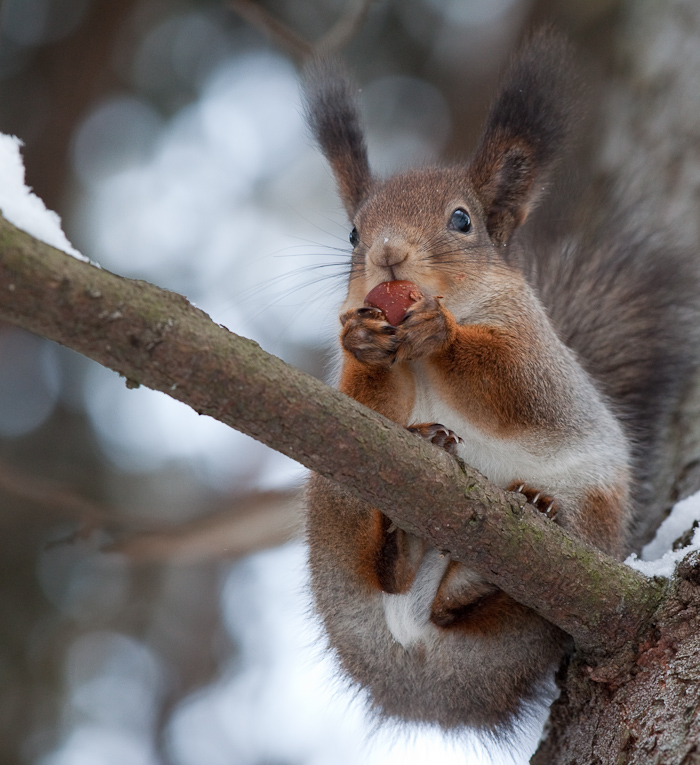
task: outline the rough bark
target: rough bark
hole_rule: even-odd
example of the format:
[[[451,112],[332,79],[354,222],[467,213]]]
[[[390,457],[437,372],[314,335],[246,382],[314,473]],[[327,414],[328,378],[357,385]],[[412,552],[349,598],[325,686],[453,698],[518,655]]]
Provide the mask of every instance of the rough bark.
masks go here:
[[[526,504],[523,496],[499,490],[474,470],[369,409],[261,350],[254,342],[240,338],[217,325],[181,296],[143,282],[125,279],[71,257],[37,241],[0,218],[0,318],[61,343],[123,374],[131,386],[145,383],[269,445],[323,475],[348,487],[356,496],[384,510],[400,527],[425,537],[523,603],[531,607],[574,637],[578,645],[603,654],[634,642],[662,597],[663,587],[569,536]]]
[[[673,590],[658,613],[654,629],[637,650],[631,662],[615,662],[591,667],[580,653],[576,655],[568,668],[566,683],[559,701],[553,706],[550,718],[550,733],[531,761],[534,765],[550,765],[580,763],[651,765],[687,764],[700,762],[700,594],[699,558],[697,553],[691,553],[679,567]]]

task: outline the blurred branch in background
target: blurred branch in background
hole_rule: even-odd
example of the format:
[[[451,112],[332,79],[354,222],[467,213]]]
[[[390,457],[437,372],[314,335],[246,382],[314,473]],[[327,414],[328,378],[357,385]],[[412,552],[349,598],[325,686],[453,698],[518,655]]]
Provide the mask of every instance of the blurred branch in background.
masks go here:
[[[313,45],[305,40],[258,3],[253,0],[229,0],[230,5],[241,17],[264,33],[294,60],[301,63],[313,53]]]
[[[98,527],[105,527],[114,521],[114,513],[97,503],[63,486],[23,472],[0,462],[0,491],[14,496],[31,504],[56,513],[60,516],[78,521],[81,525],[91,529]]]
[[[55,513],[57,517],[74,520],[79,524],[77,533],[61,541],[66,544],[71,538],[86,537],[96,531],[104,531],[116,536],[118,541],[104,546],[104,551],[122,554],[135,562],[165,561],[187,564],[235,558],[284,543],[298,534],[301,522],[301,499],[295,491],[258,492],[232,497],[228,509],[207,511],[202,517],[188,522],[167,521],[167,512],[155,513],[163,520],[125,519],[113,508],[107,508],[61,485],[26,474],[0,462],[0,492],[12,495],[41,510]]]
[[[231,559],[279,545],[298,535],[302,520],[302,499],[298,492],[282,491],[278,492],[265,492],[236,498],[234,506],[227,510],[209,514],[189,522],[180,524],[171,529],[126,536],[108,547],[107,551],[119,553],[138,563],[163,561],[185,565],[207,561]]]
[[[5,46],[4,57],[7,65],[13,50],[24,44],[24,55],[33,52],[21,79],[14,86],[5,76],[2,90],[4,99],[3,130],[19,134],[32,149],[27,155],[27,170],[29,182],[51,209],[64,210],[66,185],[70,170],[70,147],[76,130],[85,113],[96,100],[119,87],[119,79],[112,66],[117,41],[139,0],[125,0],[115,3],[75,2],[60,0],[52,7],[42,3],[22,3],[15,0],[6,0],[2,5],[2,42]],[[28,134],[22,123],[29,119],[32,129]]]
[[[357,35],[372,4],[377,0],[349,0],[343,14],[330,30],[314,43],[306,41],[256,0],[229,0],[230,6],[245,20],[259,29],[295,61],[300,64],[313,55],[338,54]]]

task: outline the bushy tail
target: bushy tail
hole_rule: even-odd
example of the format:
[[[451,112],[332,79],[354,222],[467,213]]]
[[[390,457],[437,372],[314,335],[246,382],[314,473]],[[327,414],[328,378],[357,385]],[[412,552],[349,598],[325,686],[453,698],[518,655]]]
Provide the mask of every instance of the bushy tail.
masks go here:
[[[635,516],[642,520],[658,497],[656,483],[664,449],[670,448],[669,432],[683,396],[695,378],[700,358],[700,262],[695,254],[675,244],[671,233],[648,224],[656,220],[651,203],[618,203],[622,195],[613,193],[603,206],[605,218],[576,239],[562,240],[556,245],[528,247],[524,267],[531,282],[538,291],[563,341],[577,353],[582,363],[614,405],[633,447]],[[637,534],[644,537],[644,529],[638,525]]]

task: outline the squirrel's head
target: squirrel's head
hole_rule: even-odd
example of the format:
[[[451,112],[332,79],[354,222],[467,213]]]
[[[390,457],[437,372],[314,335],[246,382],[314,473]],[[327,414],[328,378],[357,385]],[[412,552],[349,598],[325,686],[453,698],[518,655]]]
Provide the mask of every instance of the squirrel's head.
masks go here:
[[[350,239],[354,248],[348,302],[357,303],[376,283],[396,279],[412,280],[426,293],[443,295],[448,308],[451,298],[462,301],[466,292],[474,293],[492,273],[502,279],[505,264],[501,252],[532,210],[564,145],[573,117],[571,53],[567,41],[549,29],[536,33],[512,60],[490,112],[482,138],[469,164],[413,170],[382,181],[372,176],[353,90],[336,61],[316,60],[306,69],[305,90],[308,122],[334,173],[341,198],[353,226]]]

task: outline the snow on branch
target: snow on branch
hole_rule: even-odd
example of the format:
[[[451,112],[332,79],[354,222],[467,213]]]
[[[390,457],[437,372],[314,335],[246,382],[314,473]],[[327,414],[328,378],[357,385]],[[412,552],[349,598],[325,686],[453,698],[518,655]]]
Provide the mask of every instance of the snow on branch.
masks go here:
[[[7,220],[38,239],[82,260],[88,260],[72,246],[62,230],[60,218],[57,213],[47,209],[42,199],[35,195],[25,183],[25,170],[20,151],[22,143],[16,136],[0,134],[0,210]]]

